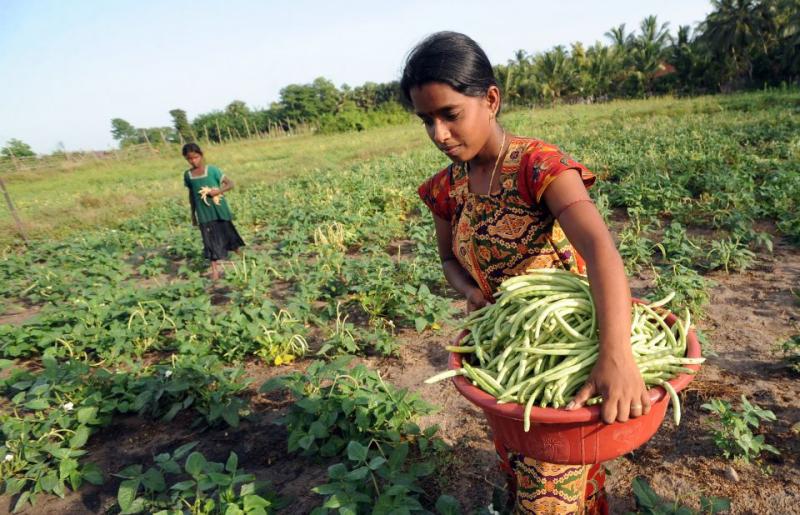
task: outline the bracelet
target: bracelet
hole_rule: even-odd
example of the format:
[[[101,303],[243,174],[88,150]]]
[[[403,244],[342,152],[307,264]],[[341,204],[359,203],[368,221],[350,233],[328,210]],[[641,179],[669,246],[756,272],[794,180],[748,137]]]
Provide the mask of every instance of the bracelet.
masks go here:
[[[586,202],[593,203],[593,201],[589,198],[582,198],[584,199],[579,199],[571,202],[566,205],[559,210],[558,213],[554,214],[554,218],[558,219],[566,210],[575,205],[582,202]]]

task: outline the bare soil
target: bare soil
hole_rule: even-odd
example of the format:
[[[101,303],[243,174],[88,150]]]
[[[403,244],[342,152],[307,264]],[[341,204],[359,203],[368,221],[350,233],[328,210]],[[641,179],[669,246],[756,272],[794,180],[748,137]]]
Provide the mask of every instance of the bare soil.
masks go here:
[[[38,306],[15,306],[1,313],[0,314],[0,324],[22,325],[23,323],[37,315],[42,308]]]

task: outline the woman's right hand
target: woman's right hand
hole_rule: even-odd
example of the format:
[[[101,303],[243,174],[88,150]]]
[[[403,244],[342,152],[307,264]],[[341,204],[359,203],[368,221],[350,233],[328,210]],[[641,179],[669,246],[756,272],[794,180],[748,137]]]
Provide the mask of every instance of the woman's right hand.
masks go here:
[[[467,295],[467,313],[470,313],[485,306],[489,303],[484,296],[482,291],[478,288],[473,288]]]

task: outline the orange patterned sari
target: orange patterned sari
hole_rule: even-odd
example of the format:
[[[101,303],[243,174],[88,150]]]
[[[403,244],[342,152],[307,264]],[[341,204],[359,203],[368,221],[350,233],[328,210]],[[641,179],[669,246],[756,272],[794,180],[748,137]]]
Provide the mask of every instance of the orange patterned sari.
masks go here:
[[[470,192],[466,166],[457,163],[445,168],[422,184],[418,191],[422,200],[435,215],[450,222],[454,254],[462,266],[476,282],[487,299],[491,299],[497,288],[506,278],[524,273],[528,268],[562,268],[584,274],[585,265],[568,240],[557,222],[541,199],[548,185],[563,172],[578,171],[588,189],[596,180],[593,173],[554,146],[536,139],[512,138],[501,169],[500,191],[489,195],[481,195]],[[510,473],[511,487],[517,513],[556,514],[607,514],[604,488],[605,472],[602,466],[567,466],[544,463],[514,453],[500,457],[503,469]]]

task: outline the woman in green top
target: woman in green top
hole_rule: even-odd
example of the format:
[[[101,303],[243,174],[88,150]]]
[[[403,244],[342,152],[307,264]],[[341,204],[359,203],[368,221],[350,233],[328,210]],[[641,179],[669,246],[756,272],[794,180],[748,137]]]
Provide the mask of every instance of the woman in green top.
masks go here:
[[[189,191],[192,222],[196,227],[199,223],[204,247],[204,256],[211,261],[210,276],[215,281],[220,277],[216,261],[227,258],[228,251],[236,251],[245,244],[232,223],[232,214],[223,195],[234,187],[233,182],[214,166],[205,164],[202,150],[196,143],[187,143],[181,151],[191,168],[184,173],[184,182]]]

